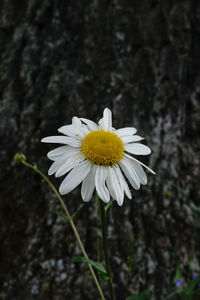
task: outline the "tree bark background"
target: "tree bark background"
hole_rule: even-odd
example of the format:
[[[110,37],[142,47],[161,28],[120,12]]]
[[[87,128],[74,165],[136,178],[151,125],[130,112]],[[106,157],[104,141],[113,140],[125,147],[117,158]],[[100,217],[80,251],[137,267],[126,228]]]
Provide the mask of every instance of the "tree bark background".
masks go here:
[[[90,300],[98,297],[86,265],[72,262],[72,257],[81,254],[69,226],[63,218],[55,214],[55,210],[61,210],[57,199],[43,180],[29,169],[13,164],[13,157],[16,152],[24,152],[29,162],[35,162],[46,174],[50,164],[45,154],[55,146],[40,144],[41,137],[57,134],[57,128],[69,123],[74,115],[95,120],[100,118],[105,107],[112,108],[114,127],[131,126],[138,128],[139,134],[146,137],[146,143],[154,152],[148,159],[141,159],[155,170],[156,176],[148,175],[148,185],[133,193],[133,200],[126,200],[121,208],[115,202],[110,212],[109,232],[108,236],[117,300],[124,300],[126,296],[145,289],[152,289],[154,293],[153,299],[161,300],[167,294],[176,271],[177,263],[181,265],[182,279],[186,280],[189,268],[193,271],[200,271],[199,254],[200,243],[199,200],[200,139],[199,135],[200,119],[200,2],[195,0],[169,1],[148,0],[138,1],[106,0],[101,1],[31,0],[0,0],[0,134],[1,138],[0,159],[1,168],[0,179],[0,298],[8,300],[57,299]],[[96,218],[95,203],[94,199],[80,211],[75,220],[90,257],[96,260]],[[82,202],[79,187],[64,198],[71,212],[78,208]],[[133,264],[127,285],[128,261]],[[57,188],[61,180],[52,178]],[[107,289],[104,283],[105,295]]]

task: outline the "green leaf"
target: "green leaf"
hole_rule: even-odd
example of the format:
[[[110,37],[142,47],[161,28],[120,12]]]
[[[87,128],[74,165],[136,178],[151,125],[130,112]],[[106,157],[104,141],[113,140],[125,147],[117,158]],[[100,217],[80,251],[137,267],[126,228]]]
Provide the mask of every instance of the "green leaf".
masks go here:
[[[71,219],[73,219],[76,215],[84,206],[84,204],[81,204],[75,212],[71,215]],[[59,216],[66,217],[64,218],[68,219],[65,213],[64,213],[60,211],[55,211],[56,215]]]
[[[179,289],[171,293],[166,297],[162,300],[167,300],[171,298],[177,294],[180,294],[184,292],[184,289]]]
[[[84,207],[84,204],[81,204],[76,211],[72,214],[71,218],[73,219],[78,212]]]
[[[113,199],[105,206],[104,210],[105,208],[105,212],[109,212],[108,211],[112,205],[115,200]]]
[[[58,216],[66,217],[66,216],[63,212],[57,211],[55,211],[55,214]]]
[[[82,257],[75,257],[71,259],[73,260],[71,261],[76,262],[83,262],[89,264],[90,264],[98,270],[103,273],[107,274],[107,273],[104,267],[101,263],[97,262],[94,261],[88,258]]]
[[[108,273],[99,272],[99,278],[101,282],[104,282],[109,280],[109,278],[107,274]]]
[[[200,280],[200,275],[198,275],[196,279],[186,288],[186,294],[189,295],[193,293],[194,289]]]
[[[153,294],[153,292],[149,290],[144,290],[146,291],[143,291],[137,294],[127,297],[126,300],[142,300],[149,299]]]
[[[180,279],[181,275],[180,264],[180,262],[177,266],[176,274],[173,280],[173,283],[176,283],[177,280]]]

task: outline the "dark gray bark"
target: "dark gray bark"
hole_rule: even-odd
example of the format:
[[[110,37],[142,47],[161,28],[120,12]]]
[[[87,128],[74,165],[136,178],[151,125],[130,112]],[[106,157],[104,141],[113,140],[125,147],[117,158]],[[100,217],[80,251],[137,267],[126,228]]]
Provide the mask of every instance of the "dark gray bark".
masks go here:
[[[126,200],[121,208],[114,204],[110,214],[109,241],[117,300],[121,300],[135,292],[146,289],[154,289],[154,299],[162,299],[167,293],[179,261],[185,280],[190,264],[193,271],[199,271],[199,231],[199,176],[200,78],[200,3],[196,1],[160,1],[156,0],[132,1],[76,1],[0,0],[0,52],[1,56],[0,75],[0,132],[1,138],[0,161],[1,166],[0,179],[0,297],[7,300],[38,299],[88,299],[98,297],[86,265],[72,263],[72,256],[81,255],[70,228],[63,218],[56,215],[55,211],[60,209],[58,201],[43,180],[29,169],[15,165],[12,161],[15,152],[24,152],[29,162],[37,162],[38,167],[46,173],[50,164],[45,154],[52,147],[40,144],[41,137],[56,134],[58,127],[71,122],[71,118],[75,115],[97,120],[106,106],[113,110],[115,127],[135,126],[154,152],[149,159],[141,159],[156,171],[156,176],[148,175],[148,185],[133,193],[133,201]],[[96,225],[95,200],[83,208],[76,218],[79,230],[90,257],[96,260]],[[64,198],[71,212],[81,205],[80,192],[78,188]],[[128,285],[126,285],[128,256],[133,263]],[[52,179],[57,187],[61,181]],[[106,283],[103,288],[107,296]]]

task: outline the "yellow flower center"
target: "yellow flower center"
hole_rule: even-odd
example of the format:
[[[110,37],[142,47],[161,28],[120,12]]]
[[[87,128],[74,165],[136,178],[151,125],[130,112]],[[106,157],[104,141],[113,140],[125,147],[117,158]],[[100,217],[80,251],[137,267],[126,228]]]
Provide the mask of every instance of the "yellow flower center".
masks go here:
[[[91,132],[87,134],[82,143],[81,149],[84,154],[88,160],[89,160],[94,164],[100,165],[111,166],[115,164],[120,161],[123,156],[124,152],[124,145],[121,139],[115,134],[108,131],[101,130],[97,130]]]

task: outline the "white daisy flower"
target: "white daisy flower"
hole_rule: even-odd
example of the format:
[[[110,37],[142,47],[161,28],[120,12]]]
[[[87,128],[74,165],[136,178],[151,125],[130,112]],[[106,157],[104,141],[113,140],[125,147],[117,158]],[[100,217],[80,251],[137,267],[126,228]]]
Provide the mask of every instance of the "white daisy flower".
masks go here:
[[[133,188],[137,190],[140,188],[140,184],[147,185],[147,178],[143,168],[144,167],[152,173],[155,174],[152,170],[129,154],[138,155],[147,155],[151,153],[150,148],[140,143],[143,138],[136,134],[136,129],[132,127],[116,129],[112,127],[112,115],[110,109],[106,108],[103,113],[103,117],[97,124],[90,120],[83,118],[73,117],[71,125],[63,126],[57,130],[64,135],[44,137],[41,141],[45,143],[50,143],[63,144],[64,146],[59,147],[51,151],[47,154],[48,158],[53,161],[48,173],[50,175],[54,174],[58,177],[68,173],[62,182],[59,189],[60,194],[66,194],[70,192],[82,182],[81,193],[84,202],[88,202],[91,198],[95,188],[101,200],[107,203],[110,201],[110,196],[117,201],[118,205],[122,206],[124,199],[124,192],[129,199],[133,198],[125,178],[126,177]]]

